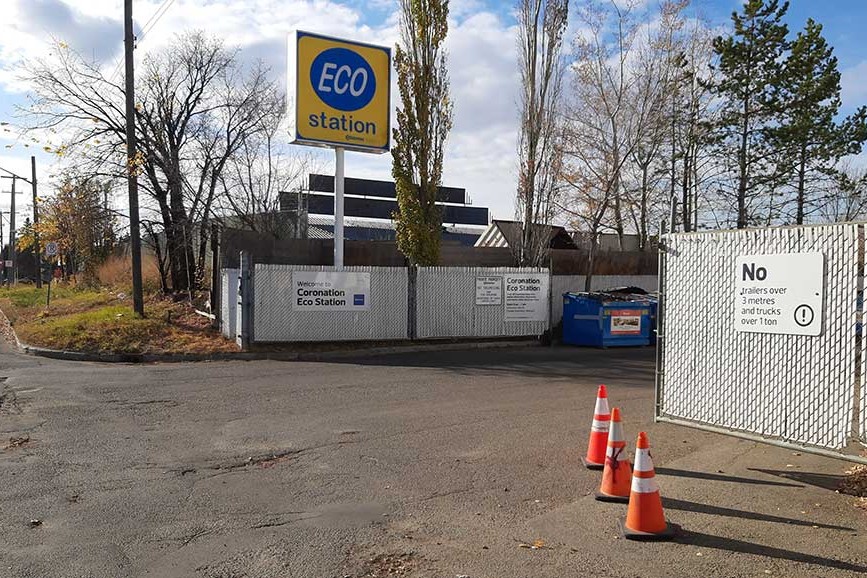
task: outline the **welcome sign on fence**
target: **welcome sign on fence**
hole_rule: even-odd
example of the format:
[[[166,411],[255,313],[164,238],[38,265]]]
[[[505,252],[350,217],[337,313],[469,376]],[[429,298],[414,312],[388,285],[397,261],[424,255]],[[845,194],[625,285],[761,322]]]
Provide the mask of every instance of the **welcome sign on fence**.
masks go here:
[[[370,307],[370,273],[352,272],[336,272],[292,271],[292,309],[296,311],[368,311]]]
[[[824,257],[822,253],[787,253],[738,256],[735,265],[735,330],[745,332],[816,336],[822,332],[824,273]]]

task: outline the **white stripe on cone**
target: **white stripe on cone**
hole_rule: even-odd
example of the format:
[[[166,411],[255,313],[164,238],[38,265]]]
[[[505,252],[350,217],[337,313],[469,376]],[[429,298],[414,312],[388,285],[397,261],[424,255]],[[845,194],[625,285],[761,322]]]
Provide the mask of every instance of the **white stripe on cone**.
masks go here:
[[[631,491],[638,493],[652,493],[659,492],[659,488],[654,477],[650,478],[643,478],[634,476],[635,472],[649,472],[654,470],[652,459],[648,449],[642,449],[638,448],[636,452],[635,460],[633,468],[633,475]]]
[[[597,397],[595,409],[595,415],[609,415],[610,413],[607,398]]]
[[[648,472],[654,470],[652,459],[649,453],[649,449],[642,449],[636,449],[635,462],[634,461],[633,471]]]
[[[633,476],[631,488],[631,491],[637,493],[659,493],[659,488],[656,482],[655,478],[640,478]]]
[[[609,442],[607,446],[606,455],[607,457],[614,458],[615,451],[619,449],[619,453],[617,456],[617,461],[627,461],[625,446],[618,448],[614,448],[611,444],[612,441],[617,442],[624,442],[622,430],[622,422],[612,422],[608,440]]]
[[[592,425],[592,431],[599,432],[609,432],[609,421],[598,420],[594,419]]]

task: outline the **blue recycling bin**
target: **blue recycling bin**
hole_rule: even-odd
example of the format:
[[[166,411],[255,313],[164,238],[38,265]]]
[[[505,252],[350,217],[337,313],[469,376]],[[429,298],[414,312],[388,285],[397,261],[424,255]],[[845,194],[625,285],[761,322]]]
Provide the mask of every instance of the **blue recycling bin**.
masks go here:
[[[574,345],[602,347],[633,346],[646,346],[650,344],[652,328],[651,321],[651,305],[647,300],[637,301],[628,301],[619,296],[597,293],[564,293],[563,324],[563,343]]]

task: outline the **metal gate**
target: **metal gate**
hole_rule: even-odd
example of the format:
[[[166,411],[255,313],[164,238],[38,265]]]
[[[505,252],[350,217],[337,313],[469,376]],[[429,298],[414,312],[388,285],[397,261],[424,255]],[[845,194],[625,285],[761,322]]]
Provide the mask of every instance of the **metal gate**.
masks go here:
[[[864,254],[863,225],[845,224],[824,226],[788,227],[719,232],[668,234],[660,245],[660,313],[658,317],[658,347],[656,419],[867,463],[867,459],[855,455],[867,438],[867,403],[863,381],[867,369],[866,340],[861,340]],[[750,272],[744,261],[752,258],[800,258],[809,253],[822,253],[823,292],[818,335],[747,332],[738,317],[756,310],[738,309],[742,302],[736,292],[739,274],[747,281]],[[809,271],[790,271],[797,283],[809,284]],[[780,309],[759,309],[779,315]]]

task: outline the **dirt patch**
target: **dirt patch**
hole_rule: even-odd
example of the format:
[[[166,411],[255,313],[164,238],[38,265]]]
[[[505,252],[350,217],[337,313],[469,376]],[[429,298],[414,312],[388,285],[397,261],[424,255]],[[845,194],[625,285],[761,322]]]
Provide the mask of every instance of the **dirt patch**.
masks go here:
[[[422,558],[413,552],[406,552],[398,554],[382,554],[372,557],[365,561],[362,571],[358,578],[383,578],[395,576],[409,576],[420,564]]]

